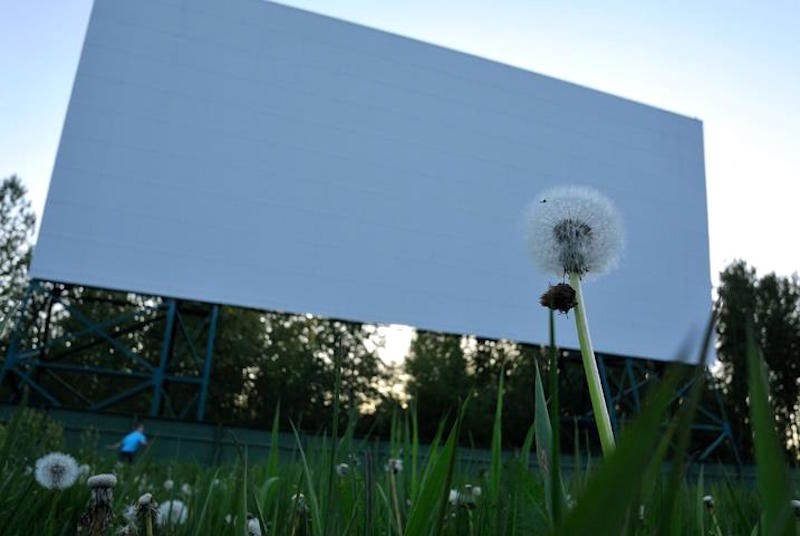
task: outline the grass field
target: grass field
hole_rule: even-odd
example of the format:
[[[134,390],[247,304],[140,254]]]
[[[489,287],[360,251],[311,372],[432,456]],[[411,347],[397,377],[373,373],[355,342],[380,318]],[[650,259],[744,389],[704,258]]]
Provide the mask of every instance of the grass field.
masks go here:
[[[794,489],[773,427],[763,369],[756,348],[750,348],[750,393],[758,472],[757,489],[749,489],[732,480],[707,484],[702,479],[688,484],[684,475],[688,429],[703,382],[696,382],[679,410],[663,425],[667,405],[682,377],[670,373],[653,393],[638,419],[625,429],[614,452],[600,463],[580,462],[581,453],[556,453],[551,447],[558,430],[551,428],[541,378],[537,378],[537,412],[523,448],[510,458],[502,457],[502,384],[493,433],[492,458],[488,469],[460,464],[458,455],[459,417],[444,425],[427,456],[422,457],[413,410],[396,416],[391,439],[392,459],[380,458],[370,442],[353,438],[352,425],[339,430],[333,420],[331,430],[303,449],[288,457],[274,448],[265,459],[251,459],[243,448],[236,464],[214,467],[156,461],[145,455],[131,465],[118,465],[112,453],[89,449],[72,453],[78,463],[90,465],[74,484],[62,490],[46,489],[38,483],[33,466],[38,457],[60,448],[57,426],[32,410],[22,409],[2,429],[0,514],[1,534],[74,534],[82,522],[87,525],[98,512],[86,514],[92,493],[85,483],[89,473],[116,473],[108,527],[96,534],[148,534],[148,524],[153,534],[268,534],[350,535],[597,534],[795,534],[798,526],[792,501]],[[125,515],[145,492],[161,507],[176,499],[185,504],[185,512],[173,512],[174,523],[143,507],[129,519]],[[564,478],[558,469],[557,456],[575,456],[581,469]],[[537,455],[541,472],[528,470],[530,457]]]

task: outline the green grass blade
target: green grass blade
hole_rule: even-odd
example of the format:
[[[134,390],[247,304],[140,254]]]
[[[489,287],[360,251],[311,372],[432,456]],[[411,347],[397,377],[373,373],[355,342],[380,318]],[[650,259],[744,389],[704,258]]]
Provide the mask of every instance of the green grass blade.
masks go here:
[[[418,497],[414,502],[406,526],[405,534],[411,536],[419,536],[427,534],[440,534],[454,469],[456,456],[457,442],[465,405],[460,412],[441,451],[430,457],[426,469],[426,475],[423,479]]]
[[[591,534],[595,536],[617,536],[624,533],[627,520],[641,489],[643,476],[651,463],[660,463],[660,460],[653,460],[653,453],[658,443],[662,418],[671,400],[680,376],[673,372],[663,380],[648,401],[639,417],[623,433],[615,451],[606,458],[589,480],[585,492],[579,499],[574,509],[566,513],[555,534],[567,536],[579,534]]]
[[[757,486],[762,503],[764,535],[795,535],[794,520],[792,516],[790,502],[792,498],[790,483],[788,479],[788,470],[775,428],[774,419],[770,405],[766,372],[763,360],[756,345],[752,327],[747,330],[747,354],[750,408],[755,452],[757,476]]]

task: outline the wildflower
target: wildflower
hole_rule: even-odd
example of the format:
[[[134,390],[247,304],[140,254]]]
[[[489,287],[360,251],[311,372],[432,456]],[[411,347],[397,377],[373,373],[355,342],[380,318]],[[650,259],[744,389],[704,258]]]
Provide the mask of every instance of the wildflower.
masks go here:
[[[91,489],[91,494],[87,509],[80,519],[80,524],[88,529],[89,534],[105,534],[112,521],[113,515],[112,507],[113,495],[113,488],[117,482],[116,476],[112,474],[99,474],[91,477],[87,480],[87,484]]]
[[[350,466],[345,463],[341,463],[336,466],[336,472],[338,476],[342,478],[346,476],[347,476],[350,470]]]
[[[81,464],[78,469],[79,471],[79,476],[84,476],[88,475],[91,471],[91,467],[87,464]]]
[[[177,525],[185,523],[188,518],[188,508],[182,501],[175,499],[162,503],[158,508],[158,520],[160,525],[165,526],[169,524]]]
[[[261,526],[258,519],[254,516],[248,513],[247,518],[247,527],[248,536],[262,536]]]
[[[185,495],[191,495],[192,491],[191,485],[187,483],[183,483],[181,487],[181,493]]]
[[[712,496],[711,495],[707,495],[702,498],[704,504],[709,511],[713,511],[715,506],[714,500]]]
[[[170,491],[174,488],[174,484],[173,480],[169,479],[168,479],[164,481],[163,486],[166,491]]]
[[[78,477],[79,471],[78,466],[74,458],[68,455],[57,452],[45,455],[37,460],[35,466],[35,477],[38,483],[43,487],[47,489],[65,489],[73,485]]]
[[[541,194],[541,201],[531,206],[528,217],[528,245],[535,264],[544,271],[558,275],[573,274],[580,276],[590,273],[602,273],[614,267],[621,249],[623,239],[620,219],[611,201],[597,191],[589,188],[572,186],[552,189]]]
[[[622,245],[622,232],[619,216],[609,200],[594,190],[580,187],[555,188],[544,193],[540,202],[533,205],[529,211],[528,234],[528,245],[534,261],[539,268],[569,278],[569,286],[575,293],[574,300],[569,300],[576,311],[575,318],[590,398],[604,456],[609,456],[615,448],[615,441],[589,331],[581,285],[581,278],[588,273],[602,273],[614,267]],[[558,308],[570,310],[565,302]],[[543,301],[554,302],[545,294]]]
[[[400,473],[403,469],[403,463],[402,459],[398,458],[390,458],[386,463],[384,467],[385,470],[394,474]]]

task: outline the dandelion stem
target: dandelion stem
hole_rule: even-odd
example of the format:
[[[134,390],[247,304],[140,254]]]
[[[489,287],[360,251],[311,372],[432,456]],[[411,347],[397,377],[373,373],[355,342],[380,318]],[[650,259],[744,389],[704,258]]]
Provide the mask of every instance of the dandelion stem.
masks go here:
[[[397,488],[397,484],[394,471],[390,469],[389,473],[391,488],[391,492],[394,512],[396,520],[398,535],[402,536],[403,532],[402,522],[400,512]]]
[[[592,345],[586,314],[580,276],[574,273],[569,274],[570,283],[576,293],[575,317],[582,358],[593,411],[598,429],[602,449],[604,456],[608,456],[615,450],[615,441],[595,356]]]

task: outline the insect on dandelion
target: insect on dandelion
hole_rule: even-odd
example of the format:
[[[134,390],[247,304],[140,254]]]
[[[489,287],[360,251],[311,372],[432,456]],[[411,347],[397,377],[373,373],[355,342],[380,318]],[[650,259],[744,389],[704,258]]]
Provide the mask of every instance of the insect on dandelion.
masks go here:
[[[538,201],[532,204],[528,212],[527,239],[528,247],[535,265],[542,270],[569,279],[569,285],[574,291],[574,297],[563,287],[552,287],[542,298],[542,305],[565,312],[574,306],[577,330],[590,397],[604,454],[609,455],[615,448],[614,437],[591,341],[581,283],[582,278],[589,274],[601,274],[615,267],[622,247],[623,237],[621,220],[612,202],[600,193],[590,188],[572,186],[552,189],[543,193]]]
[[[35,466],[35,477],[37,482],[43,487],[47,489],[55,489],[62,490],[71,487],[75,482],[79,475],[79,469],[78,465],[73,457],[59,452],[53,452],[42,457],[37,460]]]

